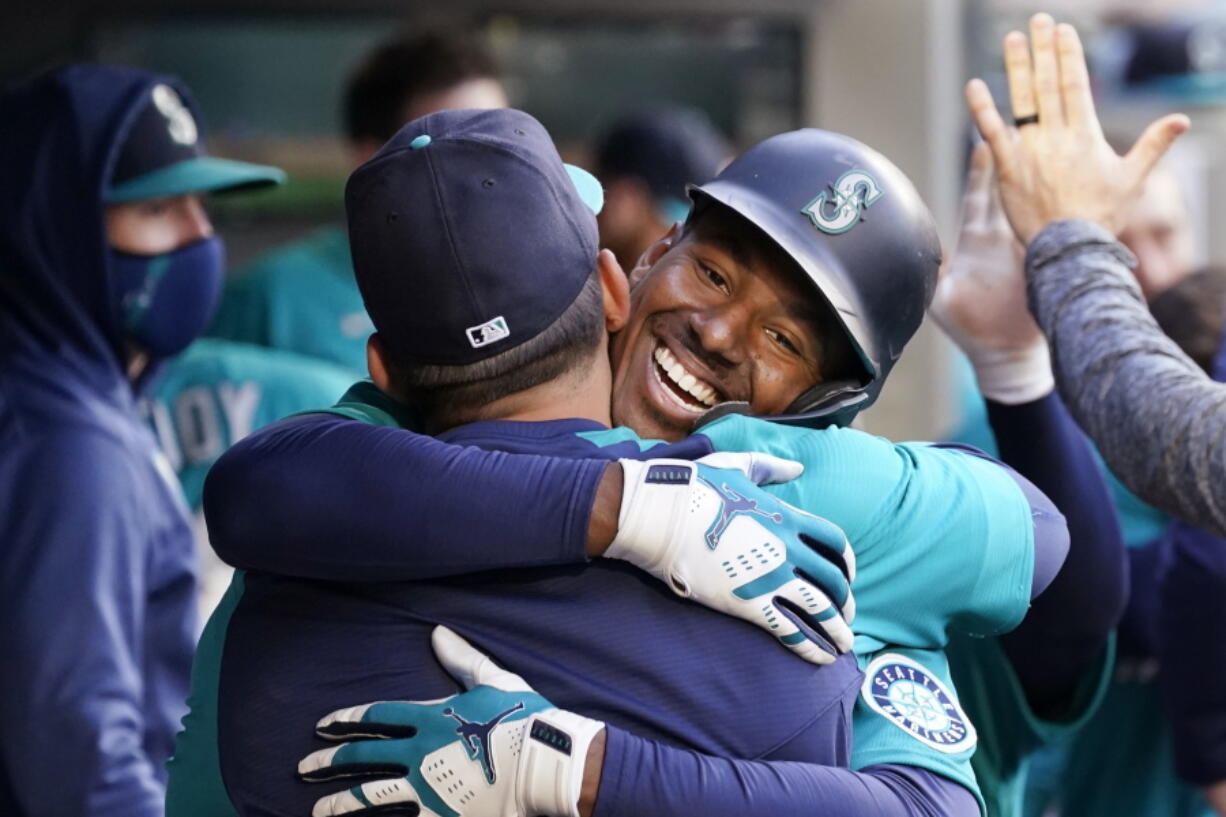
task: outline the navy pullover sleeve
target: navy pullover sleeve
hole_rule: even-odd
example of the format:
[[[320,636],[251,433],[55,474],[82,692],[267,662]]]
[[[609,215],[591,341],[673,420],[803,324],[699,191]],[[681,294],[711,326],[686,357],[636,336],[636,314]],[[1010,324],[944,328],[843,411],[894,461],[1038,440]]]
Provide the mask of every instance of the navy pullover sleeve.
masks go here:
[[[836,814],[840,817],[980,817],[979,804],[967,789],[947,779],[918,768],[893,765],[872,766],[860,771],[787,761],[753,761],[714,757],[644,739],[613,727],[608,727],[605,760],[593,817],[640,817],[644,815],[703,815],[707,817],[744,817],[748,815],[769,815],[773,817],[817,817]]]
[[[988,418],[996,437],[1002,460],[1034,483],[1064,515],[1068,525],[1069,551],[1063,567],[1044,593],[1037,597],[1019,628],[1002,637],[1002,646],[1012,663],[1032,707],[1039,713],[1056,715],[1080,687],[1085,671],[1099,658],[1110,634],[1121,618],[1128,596],[1128,565],[1117,514],[1105,480],[1085,438],[1055,393],[1022,405],[1005,405],[988,401]]]
[[[236,567],[299,578],[350,581],[420,580],[511,567],[583,563],[590,511],[607,462],[503,453],[447,444],[406,430],[363,423],[328,414],[314,414],[284,419],[241,440],[217,461],[204,483],[204,508],[211,543],[221,558]]]
[[[149,558],[138,506],[131,494],[133,475],[124,468],[125,454],[119,444],[100,434],[69,434],[29,448],[16,465],[22,478],[7,491],[11,511],[0,518],[4,560],[0,567],[0,647],[5,663],[0,675],[0,765],[0,787],[6,788],[22,814],[50,817],[157,817],[163,813],[164,790],[158,773],[146,752],[142,661],[145,633],[145,571]]]

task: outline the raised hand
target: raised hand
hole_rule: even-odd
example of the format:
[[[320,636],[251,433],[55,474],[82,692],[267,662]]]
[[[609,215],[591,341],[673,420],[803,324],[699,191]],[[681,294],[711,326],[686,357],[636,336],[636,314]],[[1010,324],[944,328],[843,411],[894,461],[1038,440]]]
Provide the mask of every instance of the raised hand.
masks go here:
[[[1186,116],[1174,113],[1152,123],[1125,156],[1117,155],[1104,138],[1095,110],[1082,45],[1074,28],[1066,24],[1057,25],[1049,14],[1037,14],[1031,18],[1029,40],[1022,32],[1012,31],[1004,38],[1004,58],[1016,130],[1005,124],[985,83],[977,78],[968,83],[965,96],[980,132],[991,148],[996,167],[1004,210],[1019,239],[1026,245],[1049,222],[1066,219],[1083,219],[1097,222],[1116,233],[1123,227],[1131,207],[1151,169],[1190,124]]]
[[[1024,252],[1006,218],[994,178],[991,151],[985,142],[975,147],[963,200],[960,231],[955,251],[943,268],[929,313],[970,359],[985,397],[1009,404],[1028,402],[1048,394],[1054,387],[1046,341],[1027,308],[1023,262]]]

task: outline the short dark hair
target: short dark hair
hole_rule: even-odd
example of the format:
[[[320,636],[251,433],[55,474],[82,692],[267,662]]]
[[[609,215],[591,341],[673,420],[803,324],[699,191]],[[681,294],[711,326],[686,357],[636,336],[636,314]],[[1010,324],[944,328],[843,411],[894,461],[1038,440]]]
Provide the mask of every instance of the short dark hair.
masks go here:
[[[407,106],[417,97],[451,88],[474,79],[499,79],[500,73],[496,60],[481,41],[463,32],[450,30],[433,30],[410,36],[401,36],[386,42],[365,57],[349,79],[343,99],[343,118],[348,138],[353,141],[372,139],[382,143],[390,139],[404,123],[402,117]]]
[[[1164,333],[1169,337],[1208,374],[1212,375],[1214,363],[1222,343],[1223,329],[1226,324],[1226,268],[1211,267],[1192,274],[1159,293],[1149,304],[1151,313]]]
[[[485,409],[489,403],[558,378],[585,363],[598,351],[603,351],[604,329],[603,291],[598,271],[593,271],[576,298],[556,320],[536,336],[498,355],[467,365],[398,364],[395,358],[395,350],[389,348],[391,386],[398,396],[423,414],[431,432],[486,418]]]

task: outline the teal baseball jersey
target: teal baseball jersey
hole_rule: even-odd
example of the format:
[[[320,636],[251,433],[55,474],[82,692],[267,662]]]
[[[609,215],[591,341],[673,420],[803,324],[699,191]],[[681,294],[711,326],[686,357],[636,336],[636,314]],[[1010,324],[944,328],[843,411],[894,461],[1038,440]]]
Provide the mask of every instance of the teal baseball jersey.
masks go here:
[[[979,743],[976,726],[960,702],[945,653],[940,650],[922,650],[892,646],[870,653],[857,652],[856,658],[865,676],[852,713],[852,745],[851,768],[858,770],[877,765],[894,764],[922,768],[957,782],[973,794],[979,802],[981,811],[988,815],[972,762]]]
[[[972,367],[964,356],[958,354],[954,377],[958,402],[958,423],[944,438],[977,447],[993,456],[997,456],[996,440],[988,422],[985,402],[977,387]],[[1134,546],[1149,542],[1163,534],[1170,521],[1170,517],[1143,502],[1124,486],[1108,469],[1094,448],[1095,454],[1108,481],[1118,513],[1126,544]]]
[[[1062,724],[1042,723],[1030,711],[1011,671],[1003,661],[970,659],[1000,650],[989,644],[967,644],[949,652],[959,686],[964,690],[972,718],[981,723],[1003,721],[1003,728],[1016,730],[1037,754],[1023,762],[999,785],[992,780],[1015,766],[1015,758],[1004,757],[1000,763],[989,762],[992,753],[985,729],[981,729],[981,749],[975,763],[991,815],[1038,815],[1055,802],[1064,814],[1085,817],[1126,814],[1132,817],[1208,817],[1211,812],[1199,792],[1175,778],[1169,732],[1163,717],[1154,679],[1113,679],[1114,663],[1110,655],[1104,658],[1097,672],[1088,675],[1078,704]],[[1165,532],[1170,518],[1140,500],[1120,483],[1098,457],[1111,489],[1126,544],[1132,547],[1147,544]],[[957,374],[962,418],[950,438],[994,452],[996,445],[970,365],[962,358]],[[1105,778],[1117,782],[1107,792],[1101,784]],[[992,704],[981,709],[975,705],[981,699]],[[1024,808],[1017,790],[1024,789]],[[1027,736],[1043,736],[1037,743]]]
[[[207,338],[194,343],[184,354],[170,363],[144,406],[163,451],[179,478],[190,507],[199,509],[205,475],[213,463],[230,445],[252,431],[295,412],[334,401],[353,382],[349,371],[324,361],[254,345]]]
[[[732,415],[702,428],[700,432],[721,451],[757,451],[797,460],[807,469],[800,478],[767,489],[791,504],[829,520],[843,528],[856,553],[857,652],[870,653],[891,645],[937,650],[946,644],[946,628],[975,635],[993,635],[1015,628],[1029,607],[1034,557],[1032,509],[1015,479],[998,464],[965,452],[937,448],[925,443],[895,443],[851,429],[833,428],[818,431]]]
[[[344,226],[325,228],[299,241],[270,252],[234,272],[226,286],[209,335],[279,349],[330,361],[349,370],[351,381],[364,376],[366,369],[366,342],[373,329],[355,280]]]
[[[1055,788],[1055,800],[1061,814],[1080,817],[1213,817],[1214,813],[1198,789],[1180,781],[1175,774],[1171,737],[1159,696],[1156,679],[1151,674],[1132,673],[1120,678],[1118,673],[1108,687],[1101,708],[1064,748],[1059,783]]]
[[[1095,670],[1085,674],[1080,687],[1059,719],[1045,719],[1032,711],[1011,663],[997,639],[986,639],[954,634],[946,650],[953,682],[962,693],[967,715],[978,730],[978,749],[971,762],[985,802],[986,817],[1017,817],[1022,814],[1033,755],[1040,748],[1060,743],[1078,732],[1100,707],[1107,692],[1114,664],[1115,642],[1113,637],[1095,664]],[[1067,814],[1083,814],[1076,810]]]
[[[1029,605],[1034,548],[1030,507],[1016,482],[999,465],[970,454],[920,443],[898,444],[851,429],[810,430],[733,415],[700,429],[718,451],[760,451],[800,461],[806,470],[796,481],[766,488],[791,504],[840,524],[853,544],[857,557],[855,652],[866,677],[853,714],[853,768],[893,762],[923,768],[956,781],[975,794],[987,814],[996,814],[981,796],[971,762],[978,742],[975,721],[960,704],[946,654],[947,628],[985,636],[1009,630],[1020,621]],[[581,435],[600,445],[638,439],[631,430],[621,428]],[[989,732],[994,742],[1008,732],[994,723]],[[992,639],[976,639],[981,644],[996,644]],[[978,714],[991,720],[991,711]]]

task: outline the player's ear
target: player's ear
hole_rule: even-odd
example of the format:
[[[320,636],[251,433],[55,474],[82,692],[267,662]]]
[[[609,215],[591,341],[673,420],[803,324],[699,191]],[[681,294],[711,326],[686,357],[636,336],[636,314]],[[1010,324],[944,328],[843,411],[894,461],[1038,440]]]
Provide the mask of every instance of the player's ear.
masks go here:
[[[607,249],[601,249],[597,259],[597,272],[601,281],[606,330],[611,334],[623,328],[628,318],[630,306],[629,282],[625,273],[613,253]]]
[[[374,333],[367,340],[367,364],[369,373],[374,384],[382,391],[390,396],[395,397],[391,382],[389,362],[386,348],[378,334]]]
[[[683,230],[683,222],[676,222],[667,233],[647,248],[640,257],[635,266],[629,273],[630,287],[636,286],[659,260],[680,241]]]

